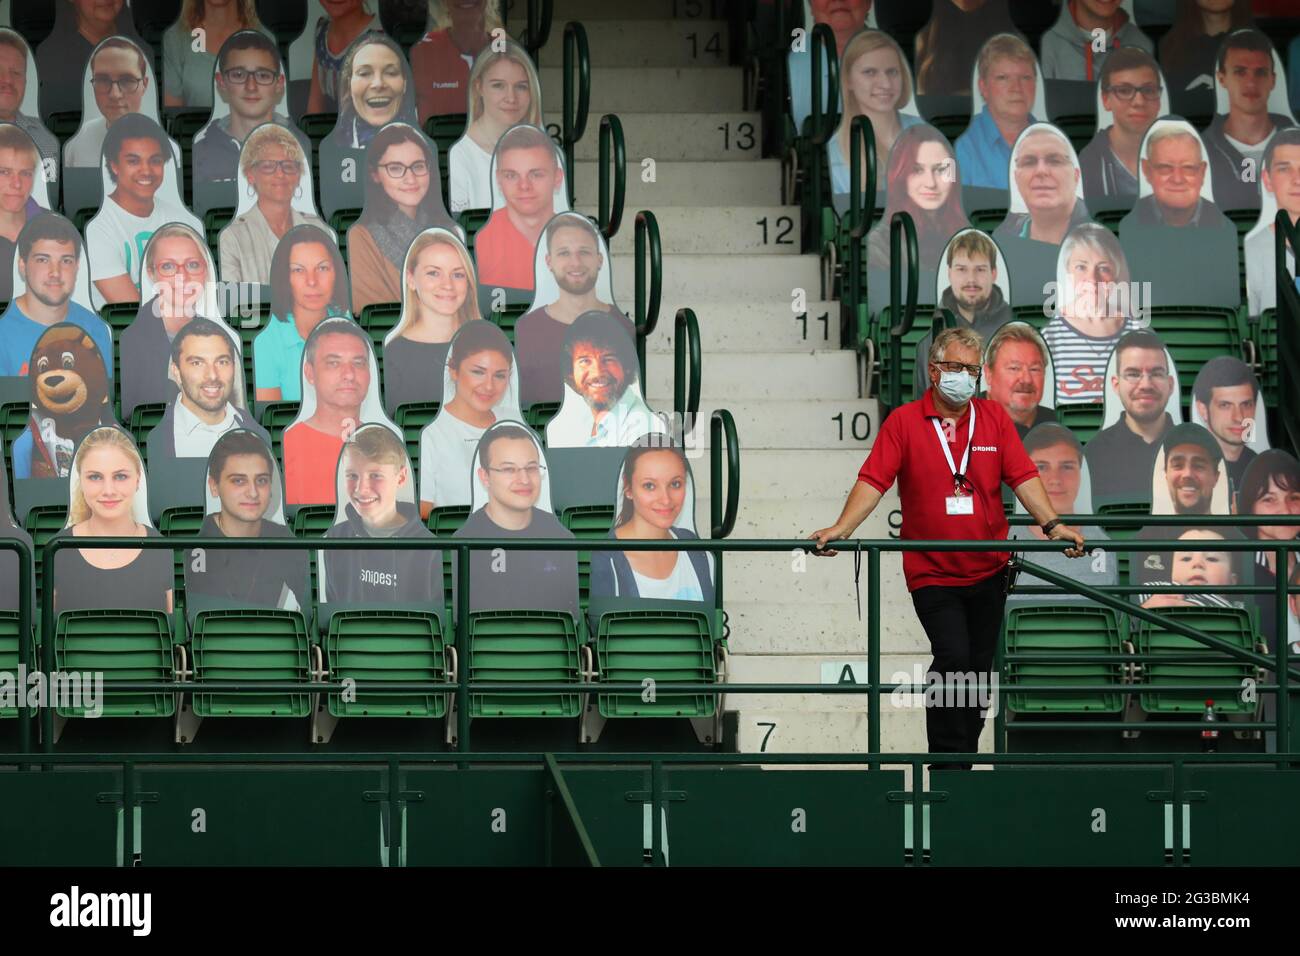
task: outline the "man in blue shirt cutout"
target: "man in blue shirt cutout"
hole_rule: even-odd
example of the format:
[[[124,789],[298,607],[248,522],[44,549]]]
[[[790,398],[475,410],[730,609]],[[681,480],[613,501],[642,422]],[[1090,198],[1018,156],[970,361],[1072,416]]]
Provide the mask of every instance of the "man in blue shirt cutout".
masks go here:
[[[74,226],[65,218],[55,213],[45,213],[31,219],[20,232],[17,245],[18,274],[26,289],[15,298],[0,317],[0,377],[27,375],[30,356],[38,340],[47,328],[59,322],[69,322],[81,328],[91,336],[104,359],[106,370],[111,379],[113,371],[111,330],[100,317],[72,300],[82,263],[82,241]]]
[[[1009,186],[1009,168],[1012,147],[1023,130],[1037,121],[1033,114],[1037,85],[1037,64],[1031,49],[1022,39],[1010,34],[999,34],[989,40],[981,50],[977,63],[979,92],[986,104],[956,143],[956,156],[963,185],[1007,190]]]

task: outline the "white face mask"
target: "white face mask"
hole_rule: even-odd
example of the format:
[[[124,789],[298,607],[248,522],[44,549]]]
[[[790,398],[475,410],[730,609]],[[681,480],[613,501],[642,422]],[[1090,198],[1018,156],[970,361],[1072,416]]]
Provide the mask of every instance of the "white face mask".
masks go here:
[[[976,391],[976,380],[965,370],[954,372],[942,371],[937,388],[946,400],[956,405],[962,405],[969,401],[974,395]]]

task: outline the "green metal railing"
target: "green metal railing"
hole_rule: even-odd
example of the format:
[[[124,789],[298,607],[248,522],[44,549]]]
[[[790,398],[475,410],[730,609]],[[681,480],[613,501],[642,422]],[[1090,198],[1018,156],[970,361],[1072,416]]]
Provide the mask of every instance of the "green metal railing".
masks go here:
[[[585,132],[589,111],[591,86],[589,46],[585,29],[581,23],[571,21],[565,25],[563,53],[563,102],[562,133],[566,187],[570,209],[574,203],[574,181],[576,145]]]
[[[827,24],[815,24],[811,34],[811,116],[808,137],[812,148],[809,152],[809,170],[803,186],[809,191],[810,200],[806,208],[819,215],[824,203],[823,176],[827,161],[825,148],[838,125],[840,84],[838,56],[833,32]],[[823,68],[827,74],[823,81]]]
[[[884,552],[976,552],[1003,551],[1060,553],[1062,544],[1049,541],[895,541],[849,540],[834,544],[838,551],[867,552],[869,678],[866,684],[728,683],[717,686],[717,692],[752,694],[859,694],[868,696],[869,754],[880,755],[880,695],[924,692],[925,685],[880,681],[880,554]],[[1259,691],[1279,691],[1276,718],[1271,722],[1233,722],[1232,730],[1275,729],[1278,753],[1290,752],[1290,695],[1300,680],[1300,663],[1289,664],[1285,631],[1288,593],[1300,594],[1300,586],[1288,588],[1286,575],[1279,575],[1274,588],[1234,586],[1233,594],[1273,594],[1280,631],[1272,657],[1228,644],[1215,636],[1115,597],[1111,587],[1093,587],[1025,561],[1022,569],[1074,593],[1186,637],[1237,661],[1272,669],[1280,683],[1256,685]],[[462,754],[470,752],[470,693],[640,693],[640,682],[536,682],[527,684],[475,681],[464,676],[456,682],[358,682],[352,686],[359,695],[374,689],[394,693],[456,693],[458,708],[458,746]],[[207,549],[248,548],[247,541],[192,536],[169,538],[76,538],[60,535],[43,544],[40,555],[46,574],[51,576],[59,550],[115,548],[172,549],[199,547]],[[112,689],[125,692],[298,693],[333,693],[346,689],[339,681],[243,684],[239,682],[115,681]],[[711,540],[620,540],[623,551],[687,551],[765,553],[808,552],[815,546],[808,540]],[[1300,540],[1269,542],[1195,539],[1160,541],[1110,540],[1106,546],[1113,551],[1209,550],[1243,552],[1272,551],[1280,568],[1287,568],[1287,554],[1300,550]],[[292,539],[259,539],[258,550],[432,550],[428,539],[321,539],[310,542]],[[437,549],[454,551],[459,582],[464,584],[454,611],[458,641],[468,634],[471,599],[470,555],[474,551],[502,548],[502,539],[438,539]],[[1015,683],[1016,693],[1055,694],[1086,693],[1202,692],[1215,687],[1190,681],[1183,683],[1045,684]],[[42,670],[54,672],[55,617],[52,586],[42,592],[41,646]],[[572,539],[511,539],[508,548],[523,551],[589,551],[592,542]],[[1087,721],[1035,722],[1041,729],[1133,730],[1129,723]],[[730,494],[725,517],[720,520],[718,498],[714,498],[714,531],[728,531],[734,522],[736,497]],[[1300,518],[1267,517],[1235,519],[1237,525],[1300,525]],[[53,746],[53,706],[41,708],[43,746],[48,753]],[[699,693],[698,682],[658,682],[658,693]],[[1139,730],[1187,730],[1191,723],[1146,721]],[[732,492],[740,485],[732,433],[733,457],[728,485]],[[716,417],[712,423],[715,449],[725,422]],[[1177,587],[1182,592],[1221,592],[1223,588]],[[1172,524],[1177,515],[1164,520],[1137,517],[1149,524]],[[719,568],[716,609],[721,610],[722,592]],[[714,476],[720,469],[720,454],[715,450]],[[25,546],[9,546],[24,560]],[[968,689],[992,690],[986,681]],[[20,723],[30,719],[25,709],[19,712]],[[1088,516],[1066,516],[1071,521],[1086,521]]]
[[[601,233],[607,242],[613,239],[620,227],[624,209],[626,192],[626,153],[624,136],[620,120],[615,114],[607,114],[601,118],[599,133],[599,156],[597,220]],[[613,174],[613,196],[610,195],[610,180],[611,158]]]
[[[698,414],[702,381],[702,358],[699,326],[694,311],[689,308],[678,309],[675,322],[674,347],[674,413],[683,421],[691,421]]]
[[[553,0],[528,0],[526,14],[526,31],[522,39],[522,43],[533,61],[537,63],[540,50],[545,46],[549,38],[553,17]]]
[[[1292,226],[1285,211],[1279,209],[1275,221],[1275,259],[1277,294],[1277,359],[1279,370],[1279,399],[1277,411],[1292,452],[1300,454],[1300,296],[1287,265],[1286,256],[1288,244],[1296,262],[1300,264],[1300,225]]]
[[[844,226],[847,237],[847,254],[844,270],[841,299],[844,318],[841,323],[843,344],[848,345],[852,331],[864,327],[864,315],[868,309],[864,254],[866,239],[871,227],[874,214],[877,180],[876,171],[877,157],[876,144],[872,124],[866,116],[858,116],[853,119],[850,129],[850,192],[847,222]],[[861,181],[865,153],[866,182]]]
[[[635,220],[634,245],[634,320],[637,337],[638,356],[643,382],[646,374],[646,342],[657,326],[662,297],[663,269],[661,240],[656,218],[648,209],[637,212]]]
[[[890,314],[894,324],[889,330],[889,361],[892,371],[886,409],[882,409],[882,419],[888,412],[902,404],[902,382],[901,378],[902,346],[901,336],[912,327],[916,313],[919,276],[919,263],[918,242],[914,222],[910,214],[901,211],[894,214],[890,223],[890,247],[891,251],[890,274]],[[906,244],[906,302],[902,302],[901,289],[902,252],[904,240]]]

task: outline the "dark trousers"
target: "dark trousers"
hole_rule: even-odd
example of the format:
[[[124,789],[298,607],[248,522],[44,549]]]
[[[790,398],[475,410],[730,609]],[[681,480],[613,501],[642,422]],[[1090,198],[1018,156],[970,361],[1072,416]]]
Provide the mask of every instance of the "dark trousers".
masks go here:
[[[934,657],[927,680],[940,683],[927,698],[926,722],[929,751],[933,753],[977,752],[984,720],[978,702],[982,697],[972,684],[952,691],[941,688],[942,682],[959,678],[988,681],[1001,629],[1006,601],[1006,569],[969,586],[926,586],[911,592],[915,610],[931,644]],[[952,694],[962,694],[966,699],[955,701],[976,706],[948,706]],[[970,763],[937,766],[970,768]]]

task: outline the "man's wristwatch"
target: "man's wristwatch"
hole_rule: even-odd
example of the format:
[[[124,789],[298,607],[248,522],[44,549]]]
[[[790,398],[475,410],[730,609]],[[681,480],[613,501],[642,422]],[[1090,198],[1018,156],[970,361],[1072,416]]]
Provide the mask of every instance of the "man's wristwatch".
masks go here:
[[[1044,536],[1050,536],[1053,529],[1062,523],[1060,518],[1055,518],[1040,526]]]

